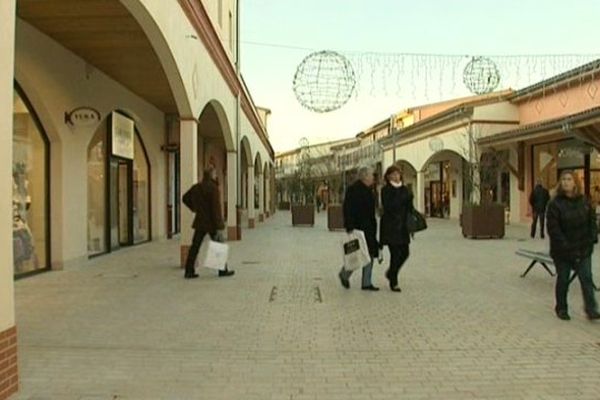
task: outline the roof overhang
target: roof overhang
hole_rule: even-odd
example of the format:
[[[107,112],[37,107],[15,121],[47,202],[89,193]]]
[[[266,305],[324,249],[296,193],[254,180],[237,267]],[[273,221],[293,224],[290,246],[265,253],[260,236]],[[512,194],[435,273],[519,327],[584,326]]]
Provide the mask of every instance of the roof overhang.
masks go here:
[[[523,141],[528,141],[559,134],[563,134],[568,137],[575,137],[587,143],[597,147],[600,146],[600,107],[596,107],[577,114],[572,115],[538,123],[526,125],[516,129],[479,139],[478,144],[483,147],[495,147]]]

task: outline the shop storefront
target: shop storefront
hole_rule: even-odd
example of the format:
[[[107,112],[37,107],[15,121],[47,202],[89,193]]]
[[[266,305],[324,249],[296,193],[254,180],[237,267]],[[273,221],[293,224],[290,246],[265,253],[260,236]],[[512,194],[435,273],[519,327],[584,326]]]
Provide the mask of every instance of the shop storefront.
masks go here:
[[[573,170],[578,180],[586,195],[590,195],[595,204],[600,204],[600,155],[596,149],[576,139],[567,139],[550,142],[531,145],[532,158],[533,164],[531,170],[533,183],[540,179],[543,185],[550,190],[555,189],[560,175],[564,170]]]
[[[50,243],[49,224],[50,208],[48,191],[49,187],[49,143],[40,123],[24,93],[17,86],[14,90],[13,139],[13,191],[12,195],[13,213],[13,235],[14,273],[16,277],[50,269]]]
[[[431,162],[425,173],[425,197],[426,215],[430,217],[445,218],[449,218],[450,214],[450,176],[450,161]]]
[[[118,112],[113,112],[101,125],[95,134],[88,148],[88,255],[93,256],[113,251],[123,247],[145,242],[151,240],[150,199],[150,168],[145,148],[133,120]]]

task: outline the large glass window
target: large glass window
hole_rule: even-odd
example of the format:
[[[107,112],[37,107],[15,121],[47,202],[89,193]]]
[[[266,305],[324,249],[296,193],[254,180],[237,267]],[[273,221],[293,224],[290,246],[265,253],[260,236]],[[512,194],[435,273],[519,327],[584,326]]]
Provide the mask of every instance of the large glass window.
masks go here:
[[[586,187],[585,176],[585,169],[587,153],[587,147],[578,141],[573,139],[571,140],[565,140],[533,146],[533,165],[534,181],[540,179],[542,183],[547,189],[552,190],[556,187],[560,173],[564,170],[573,170],[579,180],[582,188]],[[593,162],[593,155],[590,160]]]
[[[99,128],[92,140],[88,148],[88,251],[89,255],[94,255],[103,253],[107,251],[105,226],[106,222],[106,126],[106,121]]]
[[[135,137],[134,157],[133,170],[133,219],[134,241],[136,243],[142,242],[150,240],[150,225],[149,214],[150,210],[149,201],[149,164],[142,143],[136,134]]]
[[[14,95],[13,134],[13,237],[14,271],[15,275],[19,275],[49,268],[50,261],[48,255],[49,244],[48,223],[49,212],[48,207],[48,172],[47,168],[48,154],[48,144],[45,136],[37,124],[32,112],[22,97],[16,89]]]

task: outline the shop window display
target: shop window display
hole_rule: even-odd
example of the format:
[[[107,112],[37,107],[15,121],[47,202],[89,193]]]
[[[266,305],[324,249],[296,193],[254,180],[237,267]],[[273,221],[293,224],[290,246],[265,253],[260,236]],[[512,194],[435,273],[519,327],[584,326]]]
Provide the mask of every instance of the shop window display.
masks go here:
[[[133,144],[132,159],[117,156],[110,154],[109,141],[110,119],[106,119],[99,127],[88,147],[88,255],[93,256],[116,250],[123,246],[149,241],[151,236],[150,213],[150,169],[147,156],[142,142],[138,133],[132,134]]]
[[[49,268],[47,221],[48,216],[47,173],[48,145],[44,134],[39,128],[30,109],[17,90],[14,90],[13,140],[13,192],[12,196],[13,218],[13,239],[14,273],[19,275]]]

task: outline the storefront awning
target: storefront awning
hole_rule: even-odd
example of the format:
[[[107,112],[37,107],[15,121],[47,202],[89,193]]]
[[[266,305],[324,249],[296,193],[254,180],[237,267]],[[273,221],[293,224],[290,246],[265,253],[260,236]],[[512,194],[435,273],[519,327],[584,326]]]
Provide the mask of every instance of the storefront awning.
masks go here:
[[[559,118],[523,126],[517,129],[504,132],[494,135],[479,139],[478,144],[483,147],[495,147],[539,138],[556,134],[563,134],[567,137],[573,137],[593,146],[600,149],[600,107],[596,107],[579,113]]]

